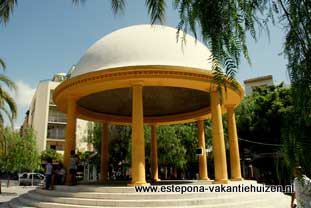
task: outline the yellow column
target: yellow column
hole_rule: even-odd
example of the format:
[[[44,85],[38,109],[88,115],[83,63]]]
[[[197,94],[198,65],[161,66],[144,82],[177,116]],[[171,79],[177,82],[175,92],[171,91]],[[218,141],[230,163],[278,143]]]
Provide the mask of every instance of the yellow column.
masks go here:
[[[204,121],[202,120],[198,120],[197,125],[198,123],[198,147],[203,149],[203,155],[199,156],[199,174],[200,180],[208,180],[207,162],[206,153],[205,139],[204,130]]]
[[[211,92],[211,101],[212,123],[212,135],[213,147],[214,157],[215,175],[215,179],[214,183],[228,183],[227,164],[226,159],[226,155],[224,139],[223,127],[222,120],[221,106],[219,97],[218,92],[214,91],[215,92]]]
[[[152,181],[160,181],[160,179],[158,177],[158,159],[157,150],[158,152],[157,143],[157,138],[156,125],[151,125],[151,153],[150,157],[151,169],[151,177]]]
[[[101,181],[102,183],[106,183],[108,179],[108,164],[109,160],[108,159],[109,155],[108,148],[108,124],[104,123],[102,125],[102,135],[101,152],[101,168],[100,172],[101,176]]]
[[[70,154],[72,150],[75,150],[75,142],[76,122],[76,101],[72,97],[68,97],[67,110],[67,122],[65,136],[65,140],[64,159],[64,165],[66,169],[66,184],[71,184],[71,176],[69,172],[70,160]]]
[[[144,139],[143,106],[143,93],[142,95],[143,86],[139,84],[133,86],[132,91],[132,181],[131,185],[147,185],[145,177],[145,151]]]
[[[240,159],[239,150],[237,133],[235,117],[234,108],[233,106],[229,106],[227,107],[228,125],[229,142],[230,148],[230,158],[231,176],[231,180],[242,180],[241,174]]]

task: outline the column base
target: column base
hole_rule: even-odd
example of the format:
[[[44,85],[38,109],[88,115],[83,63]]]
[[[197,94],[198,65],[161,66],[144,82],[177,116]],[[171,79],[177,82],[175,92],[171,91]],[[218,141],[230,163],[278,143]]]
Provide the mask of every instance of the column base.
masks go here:
[[[160,179],[156,178],[158,179],[152,179],[152,182],[160,182],[162,180]]]
[[[132,183],[126,185],[133,187],[134,186],[150,186],[150,183],[144,182],[130,182]]]
[[[224,179],[220,180],[215,180],[214,179],[213,184],[228,184],[229,182],[229,180],[227,179]]]
[[[199,179],[201,182],[202,180],[205,181],[209,181],[211,180],[207,177],[204,177]]]
[[[104,180],[106,181],[100,181],[101,184],[107,184],[108,182],[108,180]]]
[[[243,181],[245,179],[241,178],[231,178],[230,181]]]

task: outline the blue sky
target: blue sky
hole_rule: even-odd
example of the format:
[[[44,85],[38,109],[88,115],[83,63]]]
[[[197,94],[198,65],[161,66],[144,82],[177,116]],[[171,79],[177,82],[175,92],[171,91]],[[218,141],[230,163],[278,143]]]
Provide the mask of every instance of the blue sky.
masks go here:
[[[20,125],[28,108],[34,90],[40,80],[49,79],[56,73],[61,72],[67,72],[72,65],[78,62],[79,59],[92,44],[103,36],[117,29],[128,26],[138,24],[145,24],[150,22],[145,7],[144,1],[140,0],[129,0],[124,14],[115,16],[110,7],[110,0],[89,0],[84,4],[74,8],[70,0],[19,0],[18,6],[9,22],[6,26],[0,26],[0,57],[6,61],[8,67],[6,74],[18,83],[19,91],[16,96],[18,104],[19,116],[16,122],[16,126]],[[282,82],[289,83],[289,79],[286,71],[286,59],[281,55],[284,32],[279,28],[273,26],[270,30],[270,41],[265,33],[261,34],[258,41],[248,40],[249,46],[249,51],[252,62],[251,66],[243,61],[239,68],[238,78],[241,82],[246,79],[265,75],[272,74],[277,83]],[[166,25],[176,27],[178,23],[178,14],[168,3],[168,8],[166,18]]]

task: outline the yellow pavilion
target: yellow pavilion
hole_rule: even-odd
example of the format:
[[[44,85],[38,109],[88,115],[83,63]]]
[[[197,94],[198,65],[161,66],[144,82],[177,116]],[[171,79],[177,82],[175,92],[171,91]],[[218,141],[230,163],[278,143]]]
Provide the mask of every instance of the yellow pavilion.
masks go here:
[[[205,147],[204,128],[203,121],[208,118],[212,118],[212,136],[215,170],[215,176],[214,183],[226,183],[230,180],[242,180],[241,174],[239,150],[234,110],[241,101],[244,91],[242,87],[237,91],[229,87],[225,96],[221,99],[213,81],[212,64],[209,58],[211,54],[207,47],[193,37],[181,32],[177,37],[177,30],[171,27],[155,25],[137,25],[121,29],[105,36],[92,45],[81,58],[69,79],[60,84],[56,89],[53,96],[55,102],[61,111],[67,114],[67,125],[65,137],[64,165],[68,169],[71,150],[75,149],[76,118],[99,122],[103,124],[101,155],[101,181],[106,183],[108,176],[108,124],[127,125],[132,125],[132,162],[131,166],[132,176],[131,185],[147,185],[145,173],[145,155],[144,124],[151,125],[151,176],[154,181],[158,181],[157,142],[156,128],[160,125],[192,122],[196,121],[198,125],[198,145],[204,152],[199,158],[199,174],[200,180],[209,180],[207,170],[207,161]],[[231,176],[228,180],[226,154],[222,121],[222,115],[225,111],[228,116],[228,129],[230,149],[230,160]],[[184,44],[180,38],[185,38]]]

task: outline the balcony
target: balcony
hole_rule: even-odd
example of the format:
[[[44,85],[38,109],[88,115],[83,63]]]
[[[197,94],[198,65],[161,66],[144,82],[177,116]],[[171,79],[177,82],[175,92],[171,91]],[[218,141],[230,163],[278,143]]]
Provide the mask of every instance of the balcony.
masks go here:
[[[65,129],[63,125],[48,124],[47,137],[50,140],[64,140],[65,136]]]
[[[67,120],[67,118],[66,114],[63,113],[59,111],[56,107],[50,106],[49,111],[48,122],[51,123],[60,123],[65,124]]]
[[[48,118],[48,122],[51,123],[62,123],[66,124],[67,120],[67,118],[64,114],[64,116],[59,115],[61,116],[49,116]]]
[[[63,133],[48,132],[47,137],[49,139],[57,139],[55,140],[60,139],[64,139],[65,138],[65,134]]]

